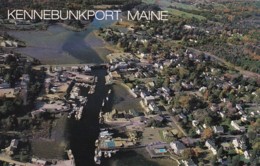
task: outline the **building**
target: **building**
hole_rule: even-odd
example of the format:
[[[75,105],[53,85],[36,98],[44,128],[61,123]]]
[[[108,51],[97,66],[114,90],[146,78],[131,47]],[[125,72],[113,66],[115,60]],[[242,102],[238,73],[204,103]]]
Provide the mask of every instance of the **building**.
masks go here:
[[[31,161],[32,163],[38,165],[42,166],[46,166],[47,165],[47,161],[34,158],[32,158]]]
[[[13,155],[18,147],[19,141],[16,139],[12,139],[14,140],[11,140],[10,146],[5,149],[7,154],[12,155]]]
[[[241,132],[245,132],[245,130],[246,130],[244,126],[240,126],[237,122],[238,121],[231,121],[231,126],[235,129]]]
[[[216,147],[214,142],[212,140],[208,140],[205,142],[205,146],[210,150],[211,150],[214,155],[218,154],[217,153],[217,147]]]
[[[114,72],[110,72],[109,74],[112,79],[116,80],[121,79],[121,75],[116,71],[112,71]]]
[[[247,149],[246,143],[241,139],[237,138],[236,137],[233,141],[232,139],[232,143],[236,149],[237,148],[244,150]]]
[[[0,84],[0,89],[6,89],[11,87],[10,84],[11,83],[3,82]]]
[[[184,166],[197,166],[192,159],[187,159],[189,160],[183,160],[181,161]]]
[[[224,132],[224,128],[221,126],[213,126],[213,130],[215,134],[223,134]]]
[[[171,148],[173,149],[174,153],[178,154],[178,155],[182,153],[186,148],[184,144],[178,141],[174,141],[176,142],[171,142],[170,145]]]
[[[144,99],[144,103],[147,105],[151,102],[155,101],[155,97],[153,96],[146,96]]]

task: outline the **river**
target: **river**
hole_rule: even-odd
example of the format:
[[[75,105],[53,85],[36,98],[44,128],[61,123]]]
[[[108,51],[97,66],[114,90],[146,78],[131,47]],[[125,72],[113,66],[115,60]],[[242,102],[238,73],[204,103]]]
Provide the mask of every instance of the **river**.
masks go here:
[[[94,35],[93,31],[97,30],[101,27],[105,27],[111,25],[114,21],[110,20],[104,21],[98,21],[94,20],[88,27],[87,30],[80,32],[74,32],[66,29],[60,25],[52,25],[45,31],[8,31],[9,34],[27,43],[27,47],[23,48],[17,48],[16,51],[29,56],[39,59],[44,64],[66,64],[89,63],[103,63],[106,55],[111,52],[106,49],[104,41]],[[98,137],[99,133],[99,127],[98,118],[100,110],[102,106],[102,101],[106,96],[110,87],[105,85],[105,80],[106,70],[102,69],[93,70],[93,74],[99,78],[96,87],[96,92],[92,95],[88,96],[88,102],[86,107],[84,110],[82,119],[80,121],[70,120],[68,122],[68,129],[66,134],[70,142],[69,146],[72,150],[75,157],[76,166],[90,166],[95,165],[94,160],[95,141]],[[143,150],[139,153],[132,151],[130,152],[120,152],[110,159],[102,160],[102,165],[107,166],[120,166],[129,165],[141,166],[145,165],[156,166],[159,165],[153,161],[149,161],[144,155]],[[105,111],[111,111],[113,102],[105,104]],[[127,90],[121,88],[120,93],[125,94]],[[113,90],[112,92],[113,97],[114,99]],[[110,101],[113,101],[112,97]]]

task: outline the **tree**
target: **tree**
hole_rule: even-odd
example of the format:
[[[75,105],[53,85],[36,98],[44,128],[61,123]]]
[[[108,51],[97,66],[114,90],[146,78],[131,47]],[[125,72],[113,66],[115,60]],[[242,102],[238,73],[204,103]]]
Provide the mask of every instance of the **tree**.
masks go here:
[[[232,160],[232,166],[238,166],[240,162],[240,157],[241,156],[237,155],[233,157]]]
[[[231,156],[228,156],[227,161],[227,162],[229,166],[232,162]]]
[[[208,139],[212,137],[213,136],[213,132],[211,128],[206,128],[203,132],[201,136],[203,139]]]
[[[210,126],[212,122],[212,118],[208,116],[208,118],[207,116],[204,120],[204,123],[209,126]]]
[[[182,151],[182,156],[184,160],[186,160],[190,158],[191,158],[192,155],[191,150],[192,149],[187,148],[189,149],[184,149],[183,153]]]
[[[220,147],[217,152],[217,157],[220,158],[222,157],[223,153],[223,147]]]
[[[217,165],[216,164],[217,158],[216,156],[213,156],[210,161],[210,165],[213,166]]]
[[[254,131],[249,131],[248,134],[249,143],[250,141],[251,143],[254,142],[255,138],[256,140],[256,132]]]

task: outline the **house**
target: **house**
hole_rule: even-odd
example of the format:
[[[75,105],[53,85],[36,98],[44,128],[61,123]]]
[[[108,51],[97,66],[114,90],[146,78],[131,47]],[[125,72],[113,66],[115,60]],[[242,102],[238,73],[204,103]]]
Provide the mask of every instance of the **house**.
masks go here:
[[[211,150],[214,155],[218,154],[217,153],[217,147],[216,147],[214,142],[212,140],[208,140],[205,142],[205,146],[210,150]]]
[[[199,123],[200,122],[196,120],[192,120],[192,126],[196,127]]]
[[[153,102],[149,103],[148,107],[151,112],[153,112],[158,113],[159,111],[159,109],[157,105]]]
[[[179,132],[177,129],[172,129],[171,132],[174,136],[177,136]]]
[[[183,137],[182,139],[181,137],[181,142],[184,143],[185,146],[189,146],[189,147],[194,145],[196,142],[200,141],[200,139],[197,139],[189,137]]]
[[[213,126],[213,130],[215,134],[223,134],[224,132],[224,128],[221,126]]]
[[[6,41],[2,41],[0,44],[1,47],[18,47],[18,42],[7,40]]]
[[[184,27],[183,28],[187,30],[194,29],[196,27],[189,25],[184,25]],[[190,51],[186,50],[186,53]]]
[[[116,71],[112,71],[114,72],[110,72],[109,74],[112,79],[116,80],[121,79],[121,75]]]
[[[208,128],[207,124],[204,123],[202,126],[204,129]]]
[[[246,130],[244,126],[240,126],[237,122],[238,121],[231,121],[231,126],[235,129],[241,132],[245,132],[245,130]]]
[[[159,115],[157,115],[153,117],[154,120],[159,122],[162,123],[164,119],[164,118]]]
[[[223,118],[227,117],[226,116],[224,112],[218,112],[221,117]]]
[[[118,69],[126,69],[128,66],[128,64],[124,62],[120,62],[114,66]]]
[[[147,94],[146,92],[142,90],[140,94],[141,98],[145,99],[144,98],[148,95]]]
[[[22,81],[26,82],[27,83],[28,83],[30,82],[30,78],[29,74],[23,74],[22,77]]]
[[[84,71],[88,73],[92,71],[92,69],[87,65],[84,66]]]
[[[237,148],[244,150],[247,149],[246,142],[245,144],[244,140],[238,138],[234,138],[236,139],[232,140],[232,143],[236,149]]]
[[[203,93],[207,90],[207,87],[202,87],[198,90]]]
[[[10,84],[11,83],[4,82],[0,84],[0,89],[6,89],[11,87]]]
[[[10,145],[10,146],[5,149],[7,154],[12,155],[13,155],[15,151],[18,147],[19,141],[16,139],[12,139]]]
[[[247,122],[248,120],[248,116],[246,115],[242,115],[241,120],[243,122]]]
[[[134,74],[136,78],[142,78],[142,76],[143,76],[141,72],[137,72]]]
[[[199,136],[202,132],[202,130],[198,128],[197,127],[196,132]]]
[[[176,142],[171,142],[170,145],[171,148],[173,149],[174,153],[178,154],[178,155],[182,153],[186,148],[184,144],[178,141],[174,141]]]
[[[171,132],[167,130],[164,130],[163,129],[162,134],[164,138],[165,139],[169,139],[173,138],[173,136],[172,132]]]
[[[227,151],[230,150],[231,146],[231,144],[227,142],[223,142],[222,144],[221,142],[221,147],[222,145],[223,149]]]
[[[153,96],[147,96],[144,98],[144,102],[147,106],[150,102],[155,101],[155,97]]]
[[[211,105],[210,110],[214,112],[219,111],[219,106],[218,105],[214,103],[214,104]]]
[[[166,93],[170,93],[170,89],[167,87],[162,87],[162,91]]]
[[[17,149],[19,141],[16,139],[14,139],[12,140],[10,145],[11,149]]]
[[[38,165],[42,166],[46,166],[47,162],[47,161],[34,158],[32,158],[31,161],[32,163]]]
[[[236,104],[236,109],[240,111],[244,110],[243,109],[241,105],[242,104]]]
[[[187,159],[189,160],[183,160],[181,161],[184,166],[197,166],[192,159]]]
[[[182,113],[179,114],[180,119],[186,119],[187,118],[186,115],[185,115]]]
[[[192,85],[190,84],[188,84],[184,82],[181,83],[181,84],[183,88],[188,89],[186,90],[190,90],[192,87]]]
[[[0,98],[5,98],[12,99],[16,98],[16,94],[20,93],[19,92],[19,90],[17,89],[12,88],[9,88],[5,89],[0,89]]]
[[[250,159],[250,155],[248,151],[246,151],[248,150],[244,151],[244,155],[245,159],[249,159],[248,160]]]

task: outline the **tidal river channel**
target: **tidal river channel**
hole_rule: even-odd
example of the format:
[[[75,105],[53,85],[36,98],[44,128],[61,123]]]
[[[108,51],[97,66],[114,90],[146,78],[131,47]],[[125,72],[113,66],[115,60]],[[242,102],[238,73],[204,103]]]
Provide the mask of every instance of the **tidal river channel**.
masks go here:
[[[28,47],[15,49],[16,51],[40,60],[44,64],[49,64],[53,65],[58,64],[97,63],[103,63],[105,55],[106,55],[110,52],[104,48],[104,41],[94,35],[93,31],[103,27],[111,25],[113,22],[112,20],[102,21],[98,21],[94,20],[88,27],[87,30],[80,32],[74,32],[66,29],[60,25],[52,25],[45,31],[10,31],[9,34],[21,40],[26,42],[27,46]],[[105,76],[107,71],[104,69],[97,69],[93,71],[93,75],[97,76],[98,80],[96,87],[96,92],[92,95],[88,96],[88,102],[84,110],[82,119],[79,121],[68,120],[68,136],[70,147],[75,157],[76,166],[90,166],[94,165],[94,157],[95,141],[97,138],[100,131],[98,117],[102,106],[102,102],[108,93],[109,87],[105,86]],[[107,104],[106,106],[111,104]]]

